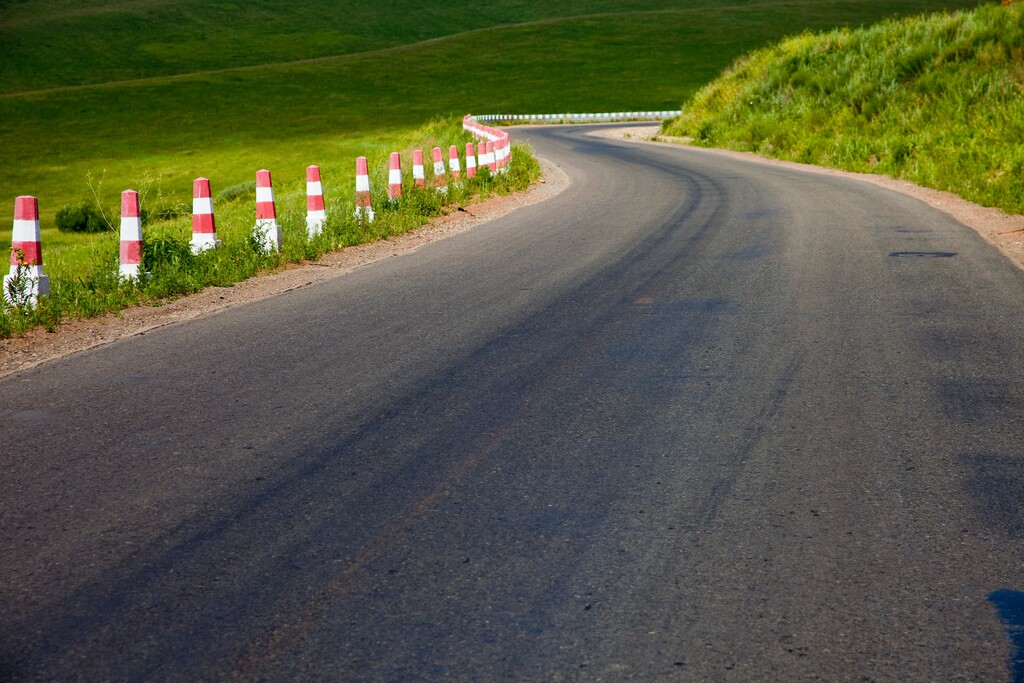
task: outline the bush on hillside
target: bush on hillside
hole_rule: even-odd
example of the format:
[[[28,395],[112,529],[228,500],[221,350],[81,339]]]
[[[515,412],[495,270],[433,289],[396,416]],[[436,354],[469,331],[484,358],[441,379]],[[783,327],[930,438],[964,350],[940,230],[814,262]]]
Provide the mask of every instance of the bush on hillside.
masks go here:
[[[84,233],[100,233],[112,229],[106,222],[99,210],[83,202],[75,205],[66,205],[58,211],[55,217],[55,222],[58,229],[63,232]]]
[[[216,201],[221,202],[232,201],[241,198],[247,197],[254,198],[256,194],[256,186],[255,181],[251,181],[227,187],[221,191],[216,196]]]
[[[164,221],[189,216],[191,215],[192,209],[191,204],[181,203],[158,207],[151,214],[143,208],[141,211],[142,217],[144,224],[151,217],[156,220]]]

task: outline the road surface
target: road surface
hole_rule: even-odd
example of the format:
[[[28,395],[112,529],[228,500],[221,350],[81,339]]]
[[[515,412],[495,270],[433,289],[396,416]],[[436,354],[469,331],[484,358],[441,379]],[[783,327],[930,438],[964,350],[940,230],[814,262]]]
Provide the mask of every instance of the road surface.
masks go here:
[[[567,173],[573,184],[560,195],[465,233],[318,285],[84,352],[1,381],[0,679],[165,680],[1008,680],[1024,680],[1024,424],[1024,275],[972,231],[916,200],[852,180],[751,163],[703,151],[611,141],[570,126],[514,131]]]

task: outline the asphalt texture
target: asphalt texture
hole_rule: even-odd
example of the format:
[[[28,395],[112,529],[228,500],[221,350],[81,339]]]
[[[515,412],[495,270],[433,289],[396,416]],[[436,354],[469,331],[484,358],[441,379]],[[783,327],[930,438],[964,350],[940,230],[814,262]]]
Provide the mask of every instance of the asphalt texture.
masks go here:
[[[328,282],[84,352],[0,381],[0,605],[0,678],[19,680],[1023,680],[1020,594],[1024,582],[1024,275],[969,229],[922,203],[860,182],[752,163],[698,150],[609,141],[570,126],[513,131],[568,174],[573,184],[560,195],[464,233]]]

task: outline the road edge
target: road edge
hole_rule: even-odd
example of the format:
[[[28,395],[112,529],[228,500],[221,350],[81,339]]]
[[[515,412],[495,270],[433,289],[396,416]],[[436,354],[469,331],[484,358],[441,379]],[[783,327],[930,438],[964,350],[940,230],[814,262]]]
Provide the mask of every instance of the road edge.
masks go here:
[[[339,277],[384,259],[413,252],[428,244],[460,234],[506,215],[519,208],[535,204],[560,194],[572,183],[565,172],[551,161],[537,156],[542,172],[540,180],[521,192],[490,198],[482,202],[462,207],[421,227],[391,238],[330,252],[317,261],[288,265],[274,272],[257,276],[228,287],[209,287],[195,294],[160,303],[136,306],[91,318],[64,320],[56,332],[48,332],[40,327],[18,337],[0,340],[0,380],[49,362],[130,337],[142,335],[167,326],[184,323]]]
[[[729,157],[754,163],[804,172],[854,179],[909,196],[945,213],[972,230],[994,246],[1020,270],[1024,272],[1024,215],[1009,214],[1000,209],[978,205],[950,192],[920,186],[909,181],[879,174],[861,173],[765,157],[749,152],[694,146],[685,139],[661,135],[657,126],[626,126],[592,131],[595,136],[642,144],[660,145],[676,148],[682,147],[697,152]]]

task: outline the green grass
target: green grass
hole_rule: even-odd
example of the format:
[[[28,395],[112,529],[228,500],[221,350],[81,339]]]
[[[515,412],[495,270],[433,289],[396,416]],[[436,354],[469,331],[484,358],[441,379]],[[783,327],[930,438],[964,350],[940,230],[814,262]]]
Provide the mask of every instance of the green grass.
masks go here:
[[[0,99],[0,202],[24,193],[38,195],[45,228],[63,205],[91,198],[86,177],[106,175],[104,202],[115,203],[119,192],[155,176],[170,201],[187,200],[193,177],[206,174],[220,188],[249,180],[263,166],[283,176],[296,175],[309,163],[348,168],[356,154],[402,137],[431,117],[500,111],[673,109],[744,51],[800,29],[857,24],[899,12],[972,4],[954,0],[808,0],[744,3],[705,0],[679,10],[670,2],[533,3],[504,0],[487,3],[451,2],[442,11],[428,3],[369,4],[365,3],[281,2],[206,5],[190,1],[99,3],[76,12],[71,2],[32,0],[2,6],[3,65],[21,65],[0,82],[12,84]],[[175,59],[153,60],[144,47],[160,42]],[[58,89],[69,84],[139,77],[149,80]],[[262,48],[275,36],[291,36],[285,51]],[[475,29],[428,42],[394,47],[387,46],[467,29]],[[358,26],[359,42],[334,34],[343,26],[350,33]],[[313,62],[280,64],[274,60],[308,58],[332,54]],[[54,90],[15,93],[34,84]],[[351,54],[365,47],[379,48],[375,52]],[[310,26],[313,40],[301,34]]]
[[[694,0],[681,7],[678,0],[529,1],[519,0],[366,3],[349,0],[268,0],[203,2],[191,0],[0,0],[0,203],[13,207],[14,196],[31,193],[40,199],[46,269],[54,277],[84,277],[107,244],[102,237],[58,234],[52,217],[64,205],[96,200],[113,214],[122,189],[148,189],[144,207],[153,210],[190,203],[193,178],[209,176],[215,192],[253,180],[257,168],[271,169],[279,195],[300,203],[304,166],[321,165],[327,195],[351,201],[354,157],[363,155],[380,160],[391,150],[424,145],[423,121],[468,113],[674,109],[742,53],[799,30],[862,25],[890,15],[975,5],[971,0]],[[0,250],[9,247],[10,231],[0,231]],[[252,213],[251,202],[240,202],[237,211]],[[88,306],[67,309],[86,313]]]
[[[751,29],[778,38],[779,11],[795,16],[798,24],[781,27],[787,33],[802,25],[799,15],[809,12],[808,26],[838,11],[830,26],[850,20],[858,22],[879,16],[951,4],[908,0],[859,0],[855,2],[794,2],[753,0],[592,0],[585,2],[569,0],[510,0],[425,2],[421,0],[391,0],[385,4],[351,0],[267,0],[207,2],[203,0],[25,0],[0,2],[0,46],[4,55],[0,68],[0,92],[12,92],[178,74],[357,53],[410,44],[474,30],[591,15],[663,10],[697,12],[696,26],[709,11],[745,9]]]
[[[696,95],[684,108],[684,114],[664,127],[667,134],[692,137],[697,144],[758,152],[770,156],[864,172],[884,173],[955,193],[976,202],[1014,212],[1024,212],[1024,48],[1024,4],[989,7],[885,22],[862,30],[836,30],[821,35],[805,34],[743,57],[727,72]]]
[[[516,145],[508,172],[492,176],[484,167],[476,178],[450,185],[447,194],[439,194],[431,187],[419,190],[412,181],[409,154],[405,154],[405,197],[394,206],[386,202],[387,170],[385,154],[379,151],[371,159],[371,184],[376,220],[369,222],[355,219],[353,193],[324,193],[328,219],[322,235],[309,240],[305,220],[305,178],[275,180],[276,207],[283,243],[280,253],[265,253],[252,240],[255,192],[239,192],[234,199],[215,199],[217,234],[223,245],[195,257],[190,251],[191,215],[144,226],[143,270],[152,275],[139,281],[118,281],[118,235],[113,231],[61,252],[57,260],[44,256],[44,269],[50,279],[50,295],[31,305],[0,307],[0,339],[40,326],[55,330],[63,318],[91,316],[141,303],[155,303],[213,285],[229,286],[260,272],[318,257],[328,251],[405,232],[455,208],[490,196],[525,189],[540,176],[538,163],[524,147]],[[421,130],[417,145],[428,149],[433,145],[445,146],[466,140],[459,120],[438,121]]]

